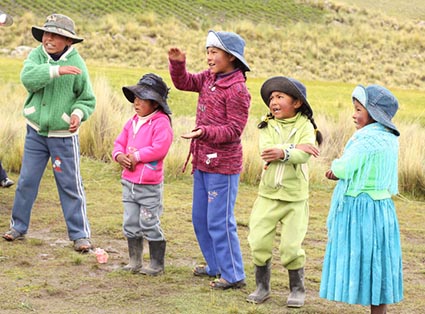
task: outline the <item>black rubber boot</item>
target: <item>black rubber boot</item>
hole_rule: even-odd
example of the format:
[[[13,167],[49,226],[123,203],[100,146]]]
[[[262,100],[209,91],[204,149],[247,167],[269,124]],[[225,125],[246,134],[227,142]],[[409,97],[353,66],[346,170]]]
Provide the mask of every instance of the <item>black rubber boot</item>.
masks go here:
[[[142,263],[143,243],[143,238],[127,238],[128,242],[128,248],[130,260],[128,264],[122,268],[122,269],[126,271],[130,271],[134,273],[138,272],[142,267]]]
[[[248,296],[246,300],[249,302],[257,304],[263,303],[265,301],[270,297],[270,293],[271,289],[270,288],[271,266],[271,263],[272,262],[268,261],[265,266],[259,266],[255,265],[255,271],[256,285],[257,287],[255,291]]]
[[[160,275],[164,273],[164,260],[166,245],[166,241],[149,241],[150,259],[150,265],[146,267],[143,267],[140,271],[140,273],[147,275],[155,276]]]
[[[287,307],[291,307],[298,308],[304,305],[305,298],[304,275],[304,268],[301,268],[297,270],[288,270],[289,275],[290,293],[287,300]]]

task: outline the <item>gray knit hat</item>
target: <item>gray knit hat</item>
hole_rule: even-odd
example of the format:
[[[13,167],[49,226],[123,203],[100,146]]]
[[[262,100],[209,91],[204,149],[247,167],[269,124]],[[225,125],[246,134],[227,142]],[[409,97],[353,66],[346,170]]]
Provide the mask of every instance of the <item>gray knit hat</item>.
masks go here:
[[[32,26],[32,32],[33,36],[37,41],[42,42],[42,39],[44,32],[47,32],[56,34],[72,39],[73,44],[82,42],[84,38],[81,38],[76,35],[74,23],[72,19],[64,15],[60,14],[52,14],[47,17],[45,23],[42,27]]]

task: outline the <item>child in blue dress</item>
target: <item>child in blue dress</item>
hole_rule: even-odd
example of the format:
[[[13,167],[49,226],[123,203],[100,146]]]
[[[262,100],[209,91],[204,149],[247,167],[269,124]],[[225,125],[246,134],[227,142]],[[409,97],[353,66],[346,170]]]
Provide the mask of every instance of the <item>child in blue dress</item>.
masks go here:
[[[326,178],[333,180],[339,180],[334,191],[327,223],[328,231],[328,241],[323,266],[320,296],[329,300],[370,306],[373,314],[386,313],[387,304],[400,302],[403,298],[402,256],[398,221],[394,204],[390,196],[398,193],[398,170],[399,132],[391,120],[398,109],[398,101],[388,89],[378,85],[364,87],[360,85],[354,89],[352,96],[354,107],[353,119],[357,130],[348,142],[341,157],[332,162],[331,169],[326,172]]]

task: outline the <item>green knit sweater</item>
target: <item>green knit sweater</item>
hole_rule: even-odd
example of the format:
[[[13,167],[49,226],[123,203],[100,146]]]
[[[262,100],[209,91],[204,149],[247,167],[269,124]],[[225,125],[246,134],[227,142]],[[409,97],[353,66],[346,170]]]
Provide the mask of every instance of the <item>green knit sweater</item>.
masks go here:
[[[68,131],[70,122],[70,118],[72,114],[77,114],[83,122],[91,115],[94,110],[96,102],[95,96],[93,92],[87,68],[84,61],[79,54],[76,49],[71,46],[66,52],[58,61],[54,61],[45,51],[41,44],[37,48],[33,49],[24,63],[24,66],[21,72],[21,81],[28,92],[28,96],[24,106],[24,114],[29,125],[36,129],[41,136],[63,137],[74,135]],[[78,75],[67,75],[57,76],[54,67],[69,65],[75,66],[81,69],[82,73]]]

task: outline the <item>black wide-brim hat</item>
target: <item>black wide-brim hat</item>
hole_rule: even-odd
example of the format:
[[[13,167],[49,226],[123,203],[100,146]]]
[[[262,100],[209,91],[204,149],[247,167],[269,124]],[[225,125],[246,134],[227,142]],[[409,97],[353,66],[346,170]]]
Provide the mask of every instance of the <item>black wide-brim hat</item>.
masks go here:
[[[265,104],[269,106],[270,99],[270,95],[275,91],[282,92],[300,100],[305,106],[303,113],[308,116],[312,116],[313,112],[311,107],[307,99],[306,87],[299,81],[295,79],[287,77],[281,76],[276,76],[268,79],[264,82],[261,88],[261,96]]]
[[[129,102],[134,103],[135,97],[145,100],[151,100],[157,102],[161,106],[163,110],[166,114],[171,115],[172,113],[168,105],[167,100],[169,89],[166,84],[162,79],[162,78],[152,73],[150,73],[143,76],[139,81],[137,85],[130,86],[126,86],[122,87],[122,91]]]
[[[44,32],[47,32],[60,35],[69,38],[73,40],[73,44],[82,42],[84,38],[81,38],[76,35],[74,23],[72,19],[64,15],[60,14],[53,14],[48,16],[45,23],[42,27],[34,26],[32,28],[32,35],[37,41],[42,42],[42,39]]]

